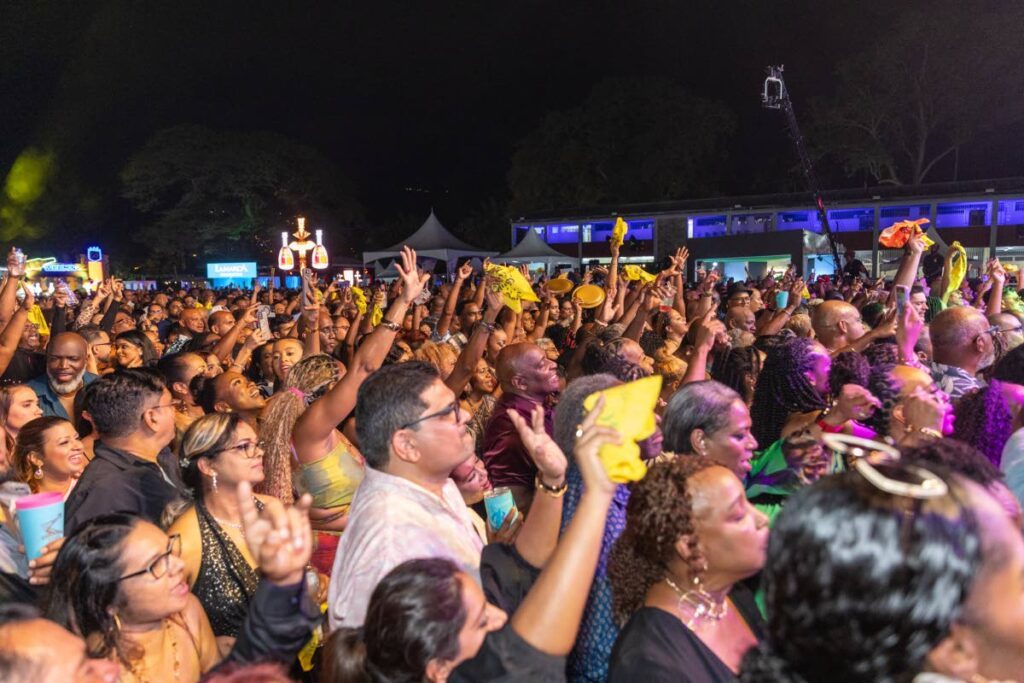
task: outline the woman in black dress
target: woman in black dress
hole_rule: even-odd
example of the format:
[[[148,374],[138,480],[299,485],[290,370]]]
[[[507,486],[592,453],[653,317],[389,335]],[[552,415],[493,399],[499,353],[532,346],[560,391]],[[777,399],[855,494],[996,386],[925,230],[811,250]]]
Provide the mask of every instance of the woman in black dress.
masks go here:
[[[616,618],[626,622],[611,655],[609,683],[633,681],[658,682],[724,683],[735,679],[744,653],[762,639],[762,622],[751,593],[738,582],[757,573],[764,565],[768,536],[768,519],[747,501],[742,483],[731,471],[704,457],[686,456],[655,464],[634,488],[627,509],[626,529],[613,548],[609,570],[614,594]]]

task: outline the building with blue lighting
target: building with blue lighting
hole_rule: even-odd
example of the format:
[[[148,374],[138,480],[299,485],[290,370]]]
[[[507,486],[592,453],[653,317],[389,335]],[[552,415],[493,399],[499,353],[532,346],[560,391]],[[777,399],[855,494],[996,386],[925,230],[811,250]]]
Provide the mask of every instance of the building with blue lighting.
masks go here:
[[[677,246],[687,246],[691,255],[689,265],[691,278],[698,261],[708,266],[716,262],[726,277],[743,278],[748,271],[755,277],[771,267],[782,271],[792,261],[803,273],[832,274],[832,261],[809,193],[711,198],[610,207],[596,207],[524,215],[511,222],[513,247],[532,228],[551,246],[570,258],[608,262],[607,240],[619,215],[630,224],[626,241],[620,253],[624,262],[660,264]],[[906,186],[890,186],[832,191],[825,194],[831,227],[840,245],[840,253],[851,248],[875,276],[893,276],[902,251],[878,247],[879,232],[899,221],[926,217],[943,244],[959,241],[967,250],[972,270],[981,268],[990,256],[1024,265],[1024,177],[993,180]]]

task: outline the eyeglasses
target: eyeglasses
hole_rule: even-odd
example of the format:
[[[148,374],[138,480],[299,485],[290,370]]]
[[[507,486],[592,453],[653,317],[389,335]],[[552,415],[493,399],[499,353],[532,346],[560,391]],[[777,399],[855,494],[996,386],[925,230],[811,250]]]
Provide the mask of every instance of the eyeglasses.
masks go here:
[[[148,573],[155,579],[159,579],[166,575],[169,569],[169,560],[171,556],[180,557],[181,551],[181,538],[180,534],[174,534],[169,536],[168,546],[166,552],[158,556],[144,569],[119,577],[118,582],[133,578]]]
[[[170,407],[175,409],[179,408],[182,404],[182,400],[178,399],[174,399],[168,403],[164,404],[158,404],[150,407],[148,410],[152,410]]]
[[[421,417],[401,426],[400,429],[407,429],[420,423],[434,418],[445,417],[454,413],[456,418],[456,424],[461,420],[461,413],[458,398],[452,404],[441,410]]]
[[[988,328],[984,331],[975,336],[972,341],[975,341],[979,338],[987,334],[993,336],[1002,331],[998,325],[993,325]]]
[[[256,459],[265,449],[265,442],[261,441],[246,441],[213,452],[220,453],[231,451],[242,451],[244,455],[247,459]]]

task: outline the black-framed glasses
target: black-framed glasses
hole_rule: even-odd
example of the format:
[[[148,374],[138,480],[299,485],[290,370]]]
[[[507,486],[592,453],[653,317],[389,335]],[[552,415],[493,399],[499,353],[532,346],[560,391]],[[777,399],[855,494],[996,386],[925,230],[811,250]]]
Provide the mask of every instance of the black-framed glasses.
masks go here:
[[[215,454],[231,451],[241,451],[247,459],[254,459],[260,456],[265,449],[265,442],[261,441],[246,441],[214,451]]]
[[[442,410],[426,415],[405,424],[400,427],[400,429],[407,429],[424,421],[436,418],[446,417],[454,412],[457,424],[460,420],[461,414],[458,398],[452,403]]]
[[[159,579],[166,575],[169,570],[171,556],[180,557],[181,551],[181,538],[180,534],[174,534],[169,536],[167,551],[158,556],[144,569],[124,575],[118,578],[119,582],[149,573],[154,579]]]

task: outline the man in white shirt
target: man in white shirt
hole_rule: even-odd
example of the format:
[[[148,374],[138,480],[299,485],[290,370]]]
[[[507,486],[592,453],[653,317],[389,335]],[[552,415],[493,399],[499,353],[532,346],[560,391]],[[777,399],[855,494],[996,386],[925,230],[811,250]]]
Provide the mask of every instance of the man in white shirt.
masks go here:
[[[352,502],[348,524],[336,551],[329,590],[329,621],[332,628],[362,626],[373,589],[390,570],[406,560],[427,557],[445,557],[459,564],[467,573],[479,579],[480,556],[484,542],[475,529],[470,513],[449,474],[473,453],[473,440],[466,427],[470,416],[460,410],[457,397],[443,383],[432,366],[418,361],[386,366],[369,377],[359,389],[355,415],[360,448],[368,468]]]

